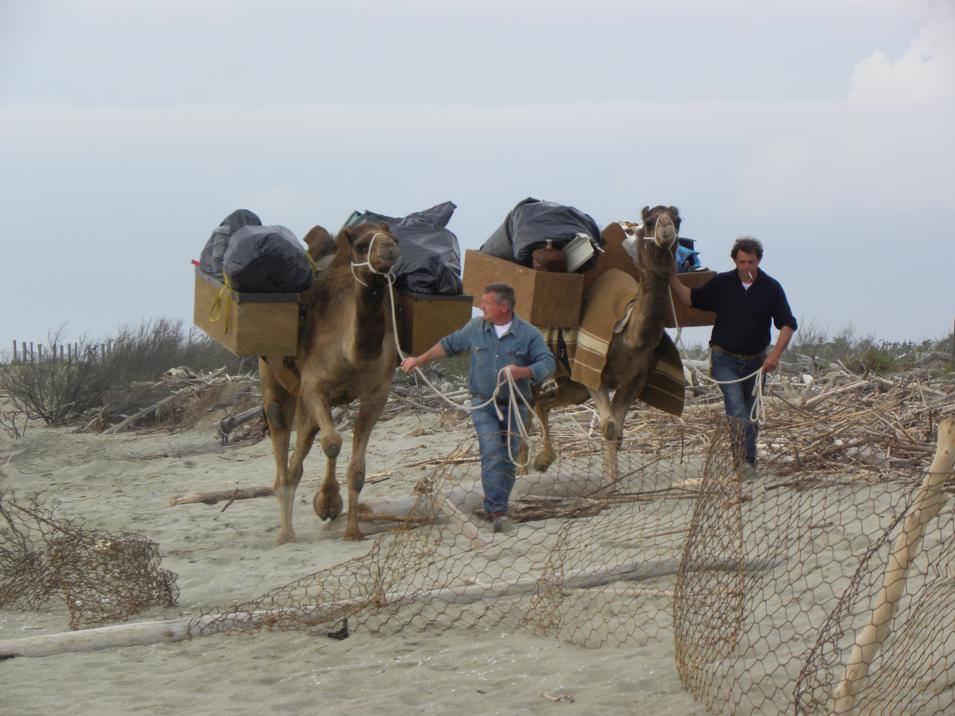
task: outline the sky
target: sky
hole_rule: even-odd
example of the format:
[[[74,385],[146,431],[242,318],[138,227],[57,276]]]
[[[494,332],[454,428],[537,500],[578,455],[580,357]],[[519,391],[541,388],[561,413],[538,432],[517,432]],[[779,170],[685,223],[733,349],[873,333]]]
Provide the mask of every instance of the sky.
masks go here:
[[[336,231],[354,209],[401,216],[451,199],[458,207],[450,224],[463,249],[477,249],[518,201],[530,196],[576,206],[602,225],[638,218],[643,205],[676,204],[684,218],[681,234],[696,239],[705,266],[728,271],[733,238],[753,234],[765,244],[762,269],[782,282],[799,322],[834,333],[844,328],[881,340],[940,338],[952,332],[955,304],[955,0],[725,0],[721,2],[607,0],[353,1],[137,0],[0,0],[0,356],[9,354],[13,340],[39,341],[60,328],[66,341],[107,336],[122,326],[165,317],[192,322],[193,266],[211,230],[233,209],[246,208],[302,237],[315,223]],[[689,342],[706,342],[707,328],[684,333]]]

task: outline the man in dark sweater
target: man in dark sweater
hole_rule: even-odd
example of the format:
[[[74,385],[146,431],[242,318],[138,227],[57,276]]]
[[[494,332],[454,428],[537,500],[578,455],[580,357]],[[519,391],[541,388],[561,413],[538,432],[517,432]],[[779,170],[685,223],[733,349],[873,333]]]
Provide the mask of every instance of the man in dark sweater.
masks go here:
[[[731,254],[737,269],[719,274],[701,287],[689,289],[673,275],[669,281],[673,295],[682,305],[717,313],[710,340],[712,377],[719,381],[734,443],[734,459],[747,476],[755,475],[757,426],[750,418],[754,400],[755,375],[740,382],[733,382],[750,375],[761,367],[767,374],[775,369],[797,326],[781,284],[758,268],[764,249],[757,239],[748,236],[736,239]],[[775,346],[769,352],[771,320],[780,332]]]

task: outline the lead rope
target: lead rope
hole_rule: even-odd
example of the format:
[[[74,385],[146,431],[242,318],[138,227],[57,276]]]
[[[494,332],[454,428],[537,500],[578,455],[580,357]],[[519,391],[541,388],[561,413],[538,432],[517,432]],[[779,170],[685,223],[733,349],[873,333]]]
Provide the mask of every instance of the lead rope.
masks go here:
[[[698,375],[704,379],[714,384],[723,385],[743,382],[755,376],[756,380],[753,389],[754,402],[750,414],[750,421],[761,425],[765,424],[765,411],[763,399],[763,378],[764,372],[762,367],[746,376],[734,380],[720,381],[697,370]],[[687,361],[686,351],[681,339],[682,329],[679,325],[674,301],[672,287],[667,287],[674,324],[677,330],[676,343],[683,359]]]
[[[415,372],[432,391],[453,407],[469,413],[493,403],[499,420],[505,421],[505,414],[495,400],[506,383],[509,389],[507,416],[513,415],[519,437],[528,445],[528,462],[521,463],[513,455],[511,445],[510,419],[508,419],[507,439],[508,457],[517,467],[525,467],[530,462],[531,442],[527,428],[521,416],[518,401],[522,401],[528,409],[529,415],[533,415],[533,409],[527,399],[518,389],[514,378],[504,367],[497,372],[497,381],[493,392],[488,400],[477,405],[460,404],[450,399],[426,377],[422,370],[416,367]],[[368,287],[357,275],[354,268],[366,266],[375,274],[385,276],[389,291],[393,336],[398,355],[403,360],[408,357],[401,348],[398,336],[395,296],[393,286],[395,279],[393,271],[382,272],[375,269],[370,262],[371,249],[375,238],[381,234],[375,233],[369,246],[369,259],[363,262],[351,264],[353,276],[363,286]]]

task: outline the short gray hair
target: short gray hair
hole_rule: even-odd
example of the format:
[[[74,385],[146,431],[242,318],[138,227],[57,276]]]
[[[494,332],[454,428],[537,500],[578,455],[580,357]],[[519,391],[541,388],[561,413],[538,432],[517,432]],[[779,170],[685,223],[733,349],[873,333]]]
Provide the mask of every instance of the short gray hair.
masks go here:
[[[484,289],[484,294],[493,293],[499,302],[506,304],[513,314],[516,304],[516,298],[514,289],[511,285],[504,283],[490,283]]]

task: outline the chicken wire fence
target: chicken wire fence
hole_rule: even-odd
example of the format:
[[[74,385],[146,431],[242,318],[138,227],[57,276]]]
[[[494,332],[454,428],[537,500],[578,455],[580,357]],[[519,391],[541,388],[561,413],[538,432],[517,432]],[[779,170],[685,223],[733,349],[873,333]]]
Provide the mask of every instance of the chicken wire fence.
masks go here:
[[[484,521],[476,445],[463,443],[416,486],[417,495],[402,514],[376,516],[397,526],[374,539],[367,554],[298,579],[256,599],[195,615],[187,630],[194,635],[264,628],[313,631],[343,638],[351,629],[387,634],[455,629],[525,630],[593,648],[672,641],[678,673],[689,691],[711,710],[724,713],[949,713],[955,710],[955,651],[952,549],[955,524],[946,475],[934,492],[940,509],[925,523],[893,614],[868,644],[867,671],[852,681],[847,702],[847,668],[874,618],[898,536],[917,514],[920,475],[854,479],[852,474],[808,476],[770,470],[745,481],[735,466],[726,422],[714,412],[708,442],[693,449],[629,429],[619,456],[619,480],[608,484],[601,441],[589,433],[587,413],[555,412],[552,425],[559,456],[548,472],[519,477],[510,501],[515,530],[495,534]],[[124,619],[147,606],[175,604],[175,576],[159,568],[157,545],[136,537],[85,530],[36,505],[20,506],[1,500],[0,606],[33,606],[57,593],[68,602],[73,627]],[[769,429],[760,440],[777,439]]]
[[[338,637],[358,628],[386,634],[454,629],[522,629],[589,647],[620,646],[672,639],[678,671],[687,688],[711,710],[726,713],[946,713],[954,709],[955,652],[952,559],[953,514],[949,504],[927,526],[917,557],[907,573],[906,589],[865,681],[854,683],[854,704],[847,710],[837,696],[857,634],[871,620],[892,543],[912,508],[918,478],[853,480],[851,475],[796,481],[767,474],[745,481],[735,466],[725,420],[717,419],[705,450],[688,452],[666,445],[655,447],[630,432],[620,454],[618,482],[607,484],[600,440],[559,440],[586,432],[585,421],[566,414],[555,416],[555,443],[565,445],[548,473],[519,477],[510,503],[516,530],[496,534],[483,522],[479,468],[474,445],[458,449],[418,486],[419,498],[395,532],[376,539],[368,554],[296,580],[252,601],[200,616],[193,623],[195,633],[261,628],[314,630]]]

